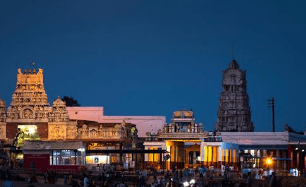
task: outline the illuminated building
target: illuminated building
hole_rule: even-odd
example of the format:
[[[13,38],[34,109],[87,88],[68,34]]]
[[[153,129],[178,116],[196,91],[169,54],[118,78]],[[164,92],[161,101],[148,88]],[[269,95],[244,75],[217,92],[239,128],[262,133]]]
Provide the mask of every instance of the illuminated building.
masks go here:
[[[181,110],[179,111],[174,111],[172,121],[170,124],[165,124],[162,130],[161,130],[156,134],[147,133],[148,137],[144,143],[145,149],[152,150],[162,149],[167,151],[169,155],[162,155],[152,154],[146,155],[145,160],[146,164],[154,167],[170,169],[177,168],[183,168],[191,166],[191,167],[195,166],[200,165],[200,160],[198,159],[200,155],[200,149],[201,139],[205,137],[202,124],[196,124],[194,118],[193,111]]]
[[[55,99],[50,106],[44,86],[43,75],[43,71],[40,67],[37,72],[35,68],[24,71],[18,68],[16,88],[12,96],[11,102],[7,110],[5,102],[0,99],[0,138],[2,143],[16,145],[16,150],[10,150],[11,167],[15,167],[19,161],[25,156],[24,164],[27,168],[30,162],[28,154],[35,152],[37,158],[39,155],[39,150],[32,150],[30,144],[34,145],[38,144],[45,148],[49,147],[49,150],[44,150],[43,154],[48,153],[52,157],[58,154],[72,154],[77,150],[76,147],[69,149],[69,144],[75,141],[84,143],[85,151],[92,151],[86,155],[86,165],[90,170],[98,165],[116,163],[130,162],[136,163],[137,159],[141,160],[141,157],[134,159],[131,153],[118,154],[118,150],[138,149],[138,131],[141,137],[144,137],[147,125],[151,125],[151,132],[156,132],[156,129],[162,127],[165,122],[165,116],[104,116],[103,111],[103,107],[66,107],[66,103],[59,98]],[[60,165],[73,164],[73,162],[59,161],[53,162],[51,158],[50,165]],[[62,144],[64,148],[60,150],[56,148],[55,144]],[[104,154],[102,150],[114,150],[114,152],[109,152]],[[76,162],[83,165],[85,162]],[[28,145],[23,148],[26,141]]]
[[[43,84],[43,69],[22,71],[18,69],[16,88],[12,96],[12,100],[7,110],[5,102],[0,99],[0,141],[5,144],[14,144],[17,149],[10,151],[11,167],[15,166],[18,161],[25,158],[24,166],[28,168],[32,157],[49,158],[49,167],[54,169],[55,165],[59,167],[76,168],[73,166],[86,164],[89,169],[97,169],[98,165],[107,164],[119,164],[135,169],[135,167],[146,168],[142,163],[152,167],[169,169],[178,168],[195,167],[202,165],[219,167],[223,165],[231,165],[239,167],[263,167],[264,158],[271,157],[275,168],[284,169],[291,167],[297,167],[301,170],[305,168],[306,136],[297,134],[287,129],[283,132],[252,132],[253,126],[250,120],[250,112],[246,92],[239,96],[240,100],[234,105],[230,105],[233,101],[230,97],[237,93],[220,94],[226,104],[225,108],[219,107],[219,111],[231,106],[232,108],[224,113],[228,118],[228,122],[233,122],[228,125],[224,123],[219,132],[208,132],[203,130],[203,124],[195,122],[193,111],[182,110],[174,112],[171,123],[167,124],[164,116],[104,116],[104,107],[69,107],[59,98],[55,99],[50,106]],[[246,120],[233,121],[229,116],[236,117],[229,111],[236,111],[237,118]],[[246,106],[247,112],[241,116],[241,105]],[[78,162],[73,162],[76,157],[76,153],[82,161]],[[241,73],[239,69],[235,69],[234,63],[232,71]],[[230,89],[240,88],[234,83]],[[140,139],[146,138],[142,148]],[[76,146],[80,142],[83,146]],[[224,85],[229,86],[225,80]],[[39,145],[43,149],[38,149]]]
[[[234,59],[230,64],[228,69],[223,72],[222,91],[219,101],[220,101],[215,128],[215,132],[206,132],[199,130],[194,120],[192,111],[177,111],[173,113],[172,123],[165,125],[163,129],[156,134],[149,133],[145,144],[145,149],[166,149],[169,156],[165,155],[161,156],[151,154],[145,158],[147,164],[157,167],[164,167],[168,169],[188,167],[195,167],[201,164],[208,166],[214,166],[219,168],[222,165],[229,165],[241,168],[247,167],[252,168],[266,167],[263,161],[267,158],[272,158],[274,169],[288,170],[289,168],[297,167],[301,171],[306,170],[306,136],[298,134],[286,127],[284,132],[254,132],[254,127],[251,118],[251,112],[249,104],[249,99],[246,90],[246,72],[239,69],[239,65]]]
[[[150,154],[145,157],[146,164],[158,168],[164,168],[168,169],[193,167],[194,168],[200,165],[207,166],[213,166],[218,169],[223,165],[233,166],[240,168],[267,168],[265,161],[266,158],[270,158],[274,161],[269,167],[273,166],[274,169],[287,170],[290,168],[297,168],[301,171],[305,170],[306,148],[306,136],[289,131],[279,132],[211,132],[203,131],[201,126],[197,126],[194,122],[193,117],[185,116],[178,117],[178,113],[184,114],[188,113],[193,115],[192,111],[175,111],[172,123],[165,125],[163,129],[156,134],[149,134],[144,144],[146,149],[151,150],[166,149],[167,153],[162,155],[156,154]]]
[[[149,134],[144,144],[146,149],[163,149],[167,150],[168,158],[166,155],[160,156],[157,154],[150,154],[145,157],[146,164],[154,167],[170,169],[178,168],[179,169],[192,167],[195,168],[202,165],[219,167],[221,164],[226,165],[237,165],[239,160],[239,145],[233,143],[223,142],[221,136],[203,130],[203,124],[196,124],[195,121],[193,111],[182,110],[173,112],[172,123],[166,124],[162,130],[157,134]]]

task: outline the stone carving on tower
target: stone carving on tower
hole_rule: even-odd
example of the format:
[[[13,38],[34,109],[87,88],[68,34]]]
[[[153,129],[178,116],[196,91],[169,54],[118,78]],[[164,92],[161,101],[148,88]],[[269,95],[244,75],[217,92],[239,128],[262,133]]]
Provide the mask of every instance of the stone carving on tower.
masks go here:
[[[219,107],[217,115],[217,121],[215,125],[215,131],[242,131],[244,132],[249,131],[254,131],[254,127],[251,118],[251,112],[249,104],[249,99],[246,88],[247,84],[246,79],[246,71],[239,69],[239,65],[234,59],[230,64],[228,69],[223,72],[223,77],[222,86],[223,90],[220,96],[219,101]]]
[[[27,72],[26,68],[22,74],[20,67],[18,70],[16,88],[12,96],[12,100],[9,107],[8,106],[7,117],[6,122],[35,122],[33,123],[42,122],[48,122],[48,118],[49,106],[47,95],[44,88],[43,77],[43,71],[40,67],[37,73],[35,69],[31,70],[30,68]]]
[[[51,110],[49,114],[48,133],[48,139],[51,140],[65,140],[67,135],[67,124],[69,121],[69,117],[68,112],[66,109],[66,103],[59,98],[61,97],[58,97],[53,103],[52,109]]]
[[[128,131],[125,125],[125,122],[121,124],[110,125],[112,126],[107,125],[107,127],[104,127],[102,124],[98,125],[94,125],[84,124],[80,127],[77,130],[77,138],[80,139],[118,139],[123,138],[121,139],[127,138],[127,134],[126,134]]]
[[[6,105],[5,101],[4,101],[0,99],[0,139],[6,139]]]

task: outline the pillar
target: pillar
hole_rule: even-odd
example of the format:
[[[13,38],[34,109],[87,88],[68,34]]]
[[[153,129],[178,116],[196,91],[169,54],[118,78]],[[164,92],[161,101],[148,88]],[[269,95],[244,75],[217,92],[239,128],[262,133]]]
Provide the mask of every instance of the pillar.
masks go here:
[[[276,159],[277,157],[276,165],[276,169],[280,169],[280,159],[279,161],[280,155],[280,150],[276,150]]]
[[[267,150],[263,150],[263,157],[266,157],[267,155]]]
[[[287,162],[285,159],[283,162],[283,168],[281,169],[286,170],[287,170]],[[287,158],[287,154],[285,150],[282,151],[282,156],[283,158]]]
[[[208,166],[210,166],[212,161],[212,146],[208,146]]]
[[[297,162],[297,167],[300,171],[300,159],[299,161],[300,157],[300,153],[298,152],[300,151],[299,149],[296,155],[298,156],[296,156]]]
[[[304,156],[304,174],[306,171],[306,156]]]
[[[233,157],[232,166],[236,166],[236,161],[237,163],[236,159],[237,159],[236,155],[236,151],[234,148],[232,152],[233,153]]]
[[[218,161],[219,165],[223,165],[224,157],[224,152],[222,148],[220,146],[218,149]]]
[[[151,154],[145,154],[145,162],[148,162],[149,160],[149,155]],[[147,146],[145,149],[146,150],[148,150]]]
[[[225,151],[225,164],[223,165],[227,165],[229,162],[229,152],[227,148]]]
[[[294,162],[293,155],[293,150],[291,153],[291,168],[294,168],[294,163],[293,160]]]
[[[204,160],[203,160],[205,165],[208,166],[208,147],[206,146],[204,146]]]

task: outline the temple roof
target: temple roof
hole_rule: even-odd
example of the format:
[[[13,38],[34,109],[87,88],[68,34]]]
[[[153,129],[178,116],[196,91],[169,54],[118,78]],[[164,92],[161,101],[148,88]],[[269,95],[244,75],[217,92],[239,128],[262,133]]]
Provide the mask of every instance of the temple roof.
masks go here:
[[[173,114],[173,118],[193,118],[193,111],[189,110],[191,111],[185,110],[180,110],[178,111],[174,111]]]
[[[59,96],[55,101],[54,99],[53,106],[57,105],[55,106],[66,106],[66,103],[62,100],[61,99]]]
[[[75,150],[80,148],[84,148],[83,142],[81,141],[43,141],[25,141],[24,145],[22,148],[22,150],[64,150],[69,149],[69,150],[73,149]]]
[[[229,66],[230,69],[239,69],[239,64],[234,60],[232,60]]]

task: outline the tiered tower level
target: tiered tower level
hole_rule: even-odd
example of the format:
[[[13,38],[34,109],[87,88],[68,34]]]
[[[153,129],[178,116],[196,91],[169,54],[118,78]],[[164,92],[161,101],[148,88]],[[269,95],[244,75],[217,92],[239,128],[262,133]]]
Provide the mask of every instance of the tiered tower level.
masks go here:
[[[47,95],[44,88],[43,79],[43,70],[39,68],[37,74],[35,69],[33,70],[24,70],[24,73],[21,72],[21,69],[18,69],[17,78],[16,88],[12,96],[12,100],[8,109],[7,114],[7,118],[6,122],[36,122],[34,123],[41,122],[48,122],[48,118],[49,106]]]
[[[251,121],[251,112],[249,104],[249,99],[246,88],[247,84],[246,77],[246,71],[239,69],[239,65],[234,59],[230,64],[228,69],[223,72],[223,77],[222,86],[223,90],[220,96],[219,101],[219,107],[217,115],[217,121],[215,125],[215,131],[236,131],[240,132],[254,131],[254,127]]]

